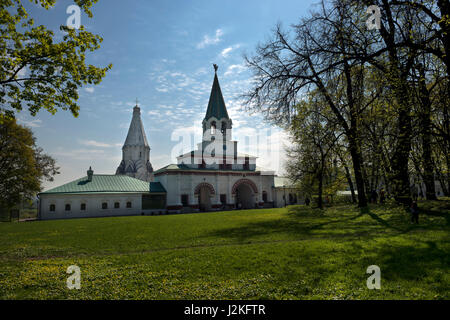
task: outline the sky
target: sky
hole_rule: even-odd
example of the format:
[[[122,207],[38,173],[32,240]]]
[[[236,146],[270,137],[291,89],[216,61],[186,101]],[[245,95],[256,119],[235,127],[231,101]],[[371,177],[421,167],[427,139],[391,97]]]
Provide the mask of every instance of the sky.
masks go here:
[[[304,0],[284,1],[252,0],[200,0],[196,1],[180,0],[101,0],[92,7],[93,18],[88,18],[83,12],[80,23],[89,31],[103,37],[100,49],[87,55],[87,62],[102,67],[112,63],[113,67],[99,85],[82,87],[79,91],[80,116],[76,118],[68,111],[59,110],[54,116],[42,109],[34,118],[24,110],[17,115],[18,122],[31,128],[37,140],[37,145],[57,160],[60,171],[53,182],[47,182],[43,185],[46,190],[85,176],[90,165],[95,173],[114,174],[122,158],[122,146],[125,141],[132,115],[132,110],[138,98],[143,123],[151,149],[150,160],[155,170],[171,163],[176,163],[176,156],[191,149],[202,138],[201,122],[205,115],[214,75],[213,62],[219,66],[218,75],[228,112],[233,122],[233,139],[238,141],[238,151],[258,156],[257,165],[283,175],[284,146],[289,144],[286,133],[280,129],[267,123],[260,114],[251,114],[243,109],[242,95],[251,84],[252,74],[244,65],[243,53],[253,54],[257,45],[268,39],[277,22],[286,27],[299,22],[300,18],[306,15],[316,1]],[[23,1],[37,25],[42,24],[55,31],[57,39],[63,38],[58,26],[65,24],[69,15],[65,10],[74,2],[67,0],[59,0],[54,8],[47,11],[33,4]]]

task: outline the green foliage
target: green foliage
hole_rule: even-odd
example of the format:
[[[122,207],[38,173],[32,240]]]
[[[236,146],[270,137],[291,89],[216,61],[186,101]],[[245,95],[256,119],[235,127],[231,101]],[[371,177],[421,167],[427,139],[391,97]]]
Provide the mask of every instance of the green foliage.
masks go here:
[[[35,26],[34,20],[30,17],[22,4],[22,0],[3,0],[0,5],[0,103],[1,107],[0,113],[12,117],[26,106],[31,115],[36,115],[39,110],[45,109],[54,114],[58,109],[69,110],[74,116],[78,116],[79,107],[76,103],[78,99],[78,89],[82,86],[88,84],[99,84],[112,65],[103,68],[85,64],[86,53],[99,49],[103,38],[86,31],[82,25],[79,30],[71,29],[66,26],[61,26],[60,30],[64,33],[63,41],[57,42],[53,31],[46,29],[43,25]],[[74,0],[91,18],[90,6],[98,0]],[[55,5],[56,0],[30,0],[48,10]]]
[[[37,147],[31,130],[17,124],[15,119],[3,119],[0,123],[0,207],[4,210],[8,209],[25,199],[30,199],[36,195],[41,189],[41,184],[42,180],[52,180],[54,175],[59,173],[55,160],[48,155],[44,154],[41,148]]]
[[[419,226],[409,224],[409,214],[396,205],[374,206],[364,215],[352,205],[319,210],[301,206],[291,206],[286,208],[219,212],[203,214],[80,219],[11,224],[7,223],[0,224],[0,299],[449,299],[448,284],[450,280],[448,272],[450,248],[447,238],[450,230],[448,202],[440,201],[429,206],[434,210],[421,212]],[[373,263],[381,267],[381,290],[368,290],[366,268]],[[81,268],[81,290],[66,289],[67,267],[74,264]]]
[[[403,1],[375,0],[356,1],[352,0],[332,1],[323,1],[313,11],[287,30],[278,24],[269,39],[257,47],[254,55],[246,58],[247,66],[253,71],[255,80],[246,95],[249,109],[263,113],[267,119],[290,130],[297,139],[296,132],[303,135],[299,143],[306,144],[312,134],[316,134],[320,142],[313,145],[328,146],[331,141],[329,136],[304,129],[312,112],[319,116],[323,128],[334,128],[336,135],[345,135],[334,152],[343,168],[349,185],[356,185],[359,206],[364,207],[367,203],[366,195],[373,191],[383,188],[399,202],[408,203],[411,197],[411,183],[425,184],[427,200],[435,199],[435,179],[440,182],[444,195],[450,195],[450,119],[448,106],[450,97],[450,48],[448,38],[450,31],[448,1],[430,0]],[[314,154],[311,160],[291,169],[291,176],[302,176],[307,187],[315,176],[306,177],[303,173],[315,167],[318,173],[317,158]],[[376,30],[369,30],[366,25],[367,19],[366,10],[369,5],[376,5],[381,9],[380,28]],[[298,163],[307,158],[314,152],[311,148],[301,151],[298,147]]]

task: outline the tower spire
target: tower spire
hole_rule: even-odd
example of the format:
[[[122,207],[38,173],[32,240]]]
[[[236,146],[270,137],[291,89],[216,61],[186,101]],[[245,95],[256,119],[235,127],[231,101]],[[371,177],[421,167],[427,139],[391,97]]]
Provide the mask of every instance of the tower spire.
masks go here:
[[[122,160],[116,171],[116,174],[128,175],[145,181],[152,181],[153,177],[152,175],[153,169],[150,162],[150,149],[142,122],[140,109],[138,105],[138,101],[136,98],[136,105],[133,109],[133,115],[125,142],[122,148]]]
[[[217,72],[218,68],[217,64],[213,64],[215,72],[213,84],[209,100],[207,111],[205,116],[205,120],[209,120],[212,116],[219,120],[223,118],[229,119],[223,96],[221,90],[218,79]]]

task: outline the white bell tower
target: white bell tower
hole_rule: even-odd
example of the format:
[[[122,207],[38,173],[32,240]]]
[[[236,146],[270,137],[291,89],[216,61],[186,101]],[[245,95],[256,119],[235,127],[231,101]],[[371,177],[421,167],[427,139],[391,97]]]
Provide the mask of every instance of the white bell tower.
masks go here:
[[[116,175],[127,175],[145,181],[153,181],[153,169],[150,160],[150,147],[147,140],[141,117],[141,112],[136,101],[136,105],[133,109],[133,114],[126,140],[122,148],[122,160],[116,171]]]

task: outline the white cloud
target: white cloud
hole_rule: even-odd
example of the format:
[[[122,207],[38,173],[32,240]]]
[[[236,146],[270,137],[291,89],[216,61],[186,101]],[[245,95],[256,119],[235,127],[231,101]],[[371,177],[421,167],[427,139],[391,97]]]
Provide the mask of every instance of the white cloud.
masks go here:
[[[86,90],[85,91],[89,93],[94,93],[95,89],[94,87],[88,87],[84,89]]]
[[[234,45],[226,48],[222,50],[221,55],[223,58],[227,58],[231,52],[232,51],[239,48],[241,46],[238,44],[236,45]]]
[[[200,49],[205,48],[205,47],[210,45],[219,43],[221,41],[221,37],[222,37],[224,33],[223,33],[222,29],[217,29],[214,36],[204,35],[203,40],[199,43],[197,44],[197,48]]]
[[[147,112],[148,115],[153,116],[160,116],[161,113],[159,111],[151,110]]]
[[[227,47],[229,48],[224,48],[226,49],[222,50],[221,54],[223,57],[227,57],[228,55],[233,49],[232,47]]]
[[[57,157],[65,157],[73,159],[82,160],[89,160],[95,158],[99,156],[104,158],[104,150],[96,149],[77,149],[66,151],[67,150],[62,150],[61,149],[51,154]]]
[[[107,148],[121,146],[121,144],[119,143],[112,144],[100,142],[93,140],[79,140],[79,143],[83,145],[97,147],[103,148]]]
[[[236,73],[238,74],[246,70],[246,67],[242,64],[233,64],[235,65],[230,65],[227,69],[227,70],[224,75],[224,76],[228,76]]]
[[[41,127],[42,121],[43,120],[38,119],[30,120],[18,119],[18,122],[28,127],[37,128],[37,127]]]

